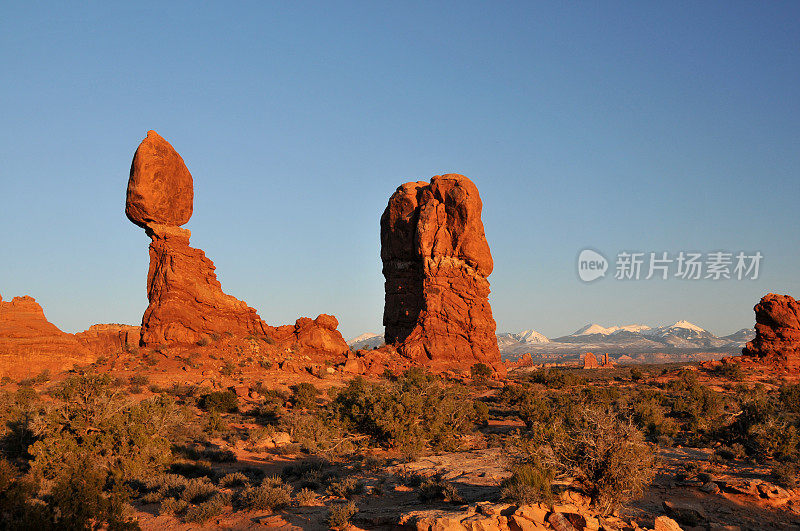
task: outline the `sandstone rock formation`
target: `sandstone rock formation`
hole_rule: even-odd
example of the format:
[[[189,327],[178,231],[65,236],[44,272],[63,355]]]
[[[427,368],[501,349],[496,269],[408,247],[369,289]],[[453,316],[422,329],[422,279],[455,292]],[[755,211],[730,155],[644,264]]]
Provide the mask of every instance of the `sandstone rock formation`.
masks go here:
[[[10,302],[0,300],[0,376],[8,376],[14,378],[23,378],[37,375],[46,369],[52,372],[70,369],[77,364],[87,364],[95,361],[95,356],[85,349],[74,335],[62,331],[47,320],[41,307],[31,296],[13,297]]]
[[[602,359],[601,367],[606,368],[611,368],[615,367],[613,362],[610,358],[608,353],[605,353]]]
[[[98,357],[126,350],[138,346],[140,338],[140,327],[136,326],[117,324],[97,324],[84,331],[74,334],[81,345]]]
[[[588,352],[584,355],[583,366],[584,369],[596,369],[600,367],[596,357],[592,352]]]
[[[756,316],[756,337],[746,345],[742,352],[744,356],[755,358],[761,361],[782,365],[793,370],[800,370],[800,302],[790,296],[770,293],[764,296],[754,308]]]
[[[180,228],[192,216],[193,194],[193,179],[182,159],[170,144],[153,131],[149,131],[134,155],[129,178],[125,213],[132,222],[144,228],[151,241],[147,289],[149,305],[143,316],[140,343],[144,346],[187,344],[199,342],[206,338],[227,334],[238,336],[268,336],[287,344],[298,345],[303,348],[338,354],[349,350],[337,328],[338,323],[334,317],[323,314],[315,320],[301,319],[293,326],[275,328],[268,325],[244,302],[223,292],[212,261],[201,250],[189,247],[191,231]]]
[[[481,362],[500,367],[500,357],[495,332],[496,326],[488,299],[490,288],[487,278],[493,269],[493,262],[481,219],[482,203],[476,186],[466,177],[454,173],[433,177],[430,182],[410,182],[399,187],[391,197],[381,219],[381,255],[385,280],[385,306],[383,319],[387,344],[395,344],[401,354],[419,363],[444,362],[465,365]]]

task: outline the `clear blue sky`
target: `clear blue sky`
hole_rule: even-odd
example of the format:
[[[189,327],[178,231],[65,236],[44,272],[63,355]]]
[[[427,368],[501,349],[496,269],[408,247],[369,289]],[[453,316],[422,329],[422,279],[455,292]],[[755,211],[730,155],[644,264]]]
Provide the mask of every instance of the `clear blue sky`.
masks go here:
[[[4,2],[0,26],[0,113],[0,225],[5,230],[0,258],[0,294],[6,299],[27,293],[41,301],[49,318],[64,330],[77,331],[99,322],[139,323],[146,304],[147,236],[124,217],[124,197],[131,156],[148,129],[155,129],[181,153],[195,180],[195,213],[188,225],[193,243],[213,259],[225,291],[250,303],[269,324],[291,323],[300,315],[336,314],[345,337],[382,329],[383,285],[379,255],[379,218],[390,195],[399,184],[451,171],[470,176],[482,192],[486,233],[495,258],[491,301],[499,330],[534,328],[552,337],[568,333],[588,322],[661,324],[685,318],[721,335],[753,324],[752,307],[766,291],[800,296],[800,5],[796,2],[418,2],[78,2]],[[578,281],[574,259],[584,246],[604,251],[759,250],[765,256],[759,281]]]

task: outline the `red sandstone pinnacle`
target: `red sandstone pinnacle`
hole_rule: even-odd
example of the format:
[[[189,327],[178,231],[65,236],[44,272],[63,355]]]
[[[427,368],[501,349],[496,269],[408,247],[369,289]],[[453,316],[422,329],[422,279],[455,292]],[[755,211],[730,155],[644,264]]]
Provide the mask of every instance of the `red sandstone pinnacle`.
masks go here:
[[[385,280],[385,300],[384,321],[386,342],[397,345],[399,353],[419,363],[444,361],[465,365],[481,362],[500,366],[500,356],[495,333],[496,327],[488,300],[490,290],[487,276],[492,272],[493,262],[481,219],[482,203],[476,186],[466,177],[455,173],[432,177],[431,182],[410,182],[399,187],[390,199],[381,219],[381,255]]]
[[[800,302],[788,295],[780,295],[771,293],[764,296],[754,308],[756,316],[756,336],[742,351],[743,355],[764,361],[781,365],[794,370],[800,370]]]
[[[126,199],[126,214],[129,220],[143,228],[150,224],[158,224],[174,226],[180,226],[188,222],[192,215],[193,203],[193,182],[192,177],[182,158],[168,142],[155,132],[151,130],[136,150],[131,166]]]

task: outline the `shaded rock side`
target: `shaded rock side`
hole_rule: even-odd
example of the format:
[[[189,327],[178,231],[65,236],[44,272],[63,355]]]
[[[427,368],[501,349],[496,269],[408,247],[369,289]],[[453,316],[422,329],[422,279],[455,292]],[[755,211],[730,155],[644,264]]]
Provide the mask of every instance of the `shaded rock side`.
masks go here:
[[[80,365],[92,363],[97,357],[82,345],[74,335],[62,331],[46,319],[42,307],[31,296],[13,297],[10,302],[0,300],[0,377],[23,378],[34,376],[46,370],[54,372],[73,368],[76,364]]]
[[[383,319],[387,344],[395,344],[401,354],[418,362],[441,361],[463,364],[482,362],[495,365],[500,363],[500,355],[495,334],[496,326],[488,299],[490,288],[487,278],[494,266],[481,219],[482,203],[476,186],[466,177],[454,174],[433,177],[430,182],[412,182],[400,186],[392,196],[381,219],[381,255],[385,280],[385,306]]]
[[[761,361],[783,365],[793,370],[800,370],[800,302],[788,295],[780,295],[771,293],[764,296],[754,308],[756,319],[755,329],[756,337],[746,345],[742,352],[744,356],[755,358]]]

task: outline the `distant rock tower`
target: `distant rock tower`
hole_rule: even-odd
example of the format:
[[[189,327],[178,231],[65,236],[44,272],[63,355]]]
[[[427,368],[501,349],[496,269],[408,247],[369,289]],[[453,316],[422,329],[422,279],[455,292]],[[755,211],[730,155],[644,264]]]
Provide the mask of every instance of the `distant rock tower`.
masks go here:
[[[596,357],[593,353],[589,352],[584,354],[583,367],[585,369],[596,369],[600,367],[600,366]]]
[[[385,304],[383,320],[386,344],[395,344],[401,354],[419,363],[446,362],[464,365],[479,362],[500,366],[500,355],[495,334],[496,326],[488,299],[490,288],[487,278],[493,270],[493,262],[481,219],[482,203],[476,186],[466,177],[455,173],[432,177],[430,182],[410,182],[399,187],[391,197],[381,219],[381,255],[385,280]]]

